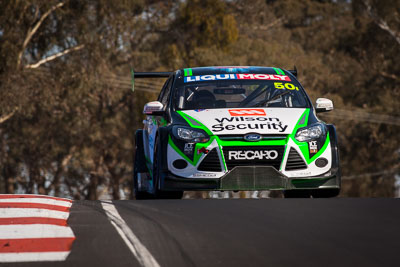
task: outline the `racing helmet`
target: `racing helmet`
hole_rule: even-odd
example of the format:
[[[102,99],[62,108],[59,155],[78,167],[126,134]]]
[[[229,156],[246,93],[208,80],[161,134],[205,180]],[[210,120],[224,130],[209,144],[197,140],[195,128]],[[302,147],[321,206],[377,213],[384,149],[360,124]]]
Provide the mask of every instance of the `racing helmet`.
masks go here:
[[[204,109],[207,108],[213,108],[215,105],[216,98],[215,98],[214,94],[207,90],[201,90],[199,91],[198,91],[194,94],[192,102],[193,102],[193,106],[196,108]]]

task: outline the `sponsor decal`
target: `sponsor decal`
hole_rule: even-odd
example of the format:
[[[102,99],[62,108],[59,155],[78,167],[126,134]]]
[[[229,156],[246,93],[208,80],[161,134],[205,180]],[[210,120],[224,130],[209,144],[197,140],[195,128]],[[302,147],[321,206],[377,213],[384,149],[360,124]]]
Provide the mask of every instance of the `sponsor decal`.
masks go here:
[[[228,110],[231,116],[266,116],[266,114],[264,110],[262,109],[231,109],[229,110]]]
[[[217,80],[228,80],[237,79],[236,76],[236,74],[217,74],[215,75],[208,75],[192,76],[184,77],[184,81],[185,83],[190,82],[202,81]]]
[[[258,134],[248,134],[244,136],[244,139],[247,141],[258,141],[262,139],[262,136]]]
[[[299,88],[291,83],[285,83],[279,82],[275,82],[274,85],[275,88],[278,89],[280,89],[295,90],[299,91]]]
[[[291,81],[290,77],[286,75],[268,74],[210,74],[210,75],[188,76],[184,77],[184,83],[191,82],[205,81],[216,80],[268,80],[287,81]]]
[[[196,109],[193,111],[198,112],[206,111],[206,109]]]
[[[198,150],[198,154],[205,153],[203,154],[208,154],[209,150],[208,150],[204,147],[202,147],[202,148]]]
[[[318,152],[318,148],[317,141],[312,141],[310,142],[309,143],[310,153],[316,153]]]
[[[276,80],[291,81],[289,77],[285,75],[281,75],[263,74],[237,74],[237,79],[245,79],[264,80]]]
[[[211,126],[214,132],[219,132],[225,130],[231,131],[236,130],[276,130],[280,132],[285,132],[288,126],[282,123],[278,118],[256,117],[246,117],[240,116],[242,117],[232,117],[214,118],[219,123]],[[227,124],[231,122],[233,124]]]
[[[228,155],[228,159],[230,160],[234,159],[235,160],[252,160],[256,159],[263,160],[261,159],[273,160],[277,158],[279,153],[275,150],[260,150],[256,151],[252,150],[239,150],[237,151],[229,151]]]
[[[185,143],[184,149],[184,153],[187,154],[192,154],[194,147],[194,143]]]
[[[196,173],[192,175],[194,176],[192,177],[215,177],[218,175],[214,173]]]
[[[311,175],[311,172],[309,171],[305,172],[296,172],[296,175],[303,176]]]

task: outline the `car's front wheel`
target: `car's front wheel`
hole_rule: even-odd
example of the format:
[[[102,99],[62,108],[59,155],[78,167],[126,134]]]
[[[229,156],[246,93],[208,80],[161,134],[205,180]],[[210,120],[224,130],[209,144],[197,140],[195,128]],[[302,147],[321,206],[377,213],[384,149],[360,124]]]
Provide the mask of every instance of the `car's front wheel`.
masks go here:
[[[303,190],[288,190],[284,191],[284,197],[287,198],[311,198],[309,197],[316,198],[331,198],[336,197],[340,194],[340,189],[333,188],[335,189],[317,189],[309,190],[311,189]]]
[[[311,196],[311,190],[286,190],[282,193],[284,194],[284,198],[310,198]]]
[[[336,197],[339,195],[340,191],[340,189],[335,188],[333,189],[318,189],[312,190],[311,194],[313,198],[329,198]]]
[[[183,195],[183,191],[164,191],[160,190],[160,185],[162,177],[162,170],[161,168],[163,155],[162,154],[161,143],[159,139],[160,138],[157,138],[155,143],[155,147],[153,165],[153,192],[155,197],[159,199],[181,199]]]
[[[143,139],[143,134],[142,130],[138,130],[135,135],[135,140],[136,144],[135,155],[134,167],[133,178],[133,187],[135,198],[138,200],[145,199],[149,199],[153,197],[147,192],[143,191],[142,191],[139,185],[139,173],[147,173],[148,171],[146,165],[144,154]]]

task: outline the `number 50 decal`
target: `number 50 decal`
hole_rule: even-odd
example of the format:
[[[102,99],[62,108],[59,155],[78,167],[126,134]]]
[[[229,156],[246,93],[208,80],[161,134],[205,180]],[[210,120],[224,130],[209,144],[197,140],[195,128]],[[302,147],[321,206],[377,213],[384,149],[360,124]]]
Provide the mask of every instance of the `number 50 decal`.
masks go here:
[[[274,85],[276,89],[280,89],[297,90],[298,92],[299,88],[296,86],[295,86],[291,83],[285,83],[279,82],[275,82]]]

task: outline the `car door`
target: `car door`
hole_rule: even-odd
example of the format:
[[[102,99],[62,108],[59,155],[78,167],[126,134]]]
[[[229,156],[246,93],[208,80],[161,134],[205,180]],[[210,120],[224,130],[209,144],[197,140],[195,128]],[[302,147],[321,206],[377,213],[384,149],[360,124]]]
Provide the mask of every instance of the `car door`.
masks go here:
[[[147,161],[150,161],[152,167],[153,162],[155,141],[157,132],[159,127],[165,125],[167,120],[162,116],[158,116],[148,115],[144,123],[144,136],[145,154]],[[166,110],[173,81],[173,77],[170,77],[166,82],[163,87],[157,100],[157,101],[161,102],[164,106],[164,110]]]

